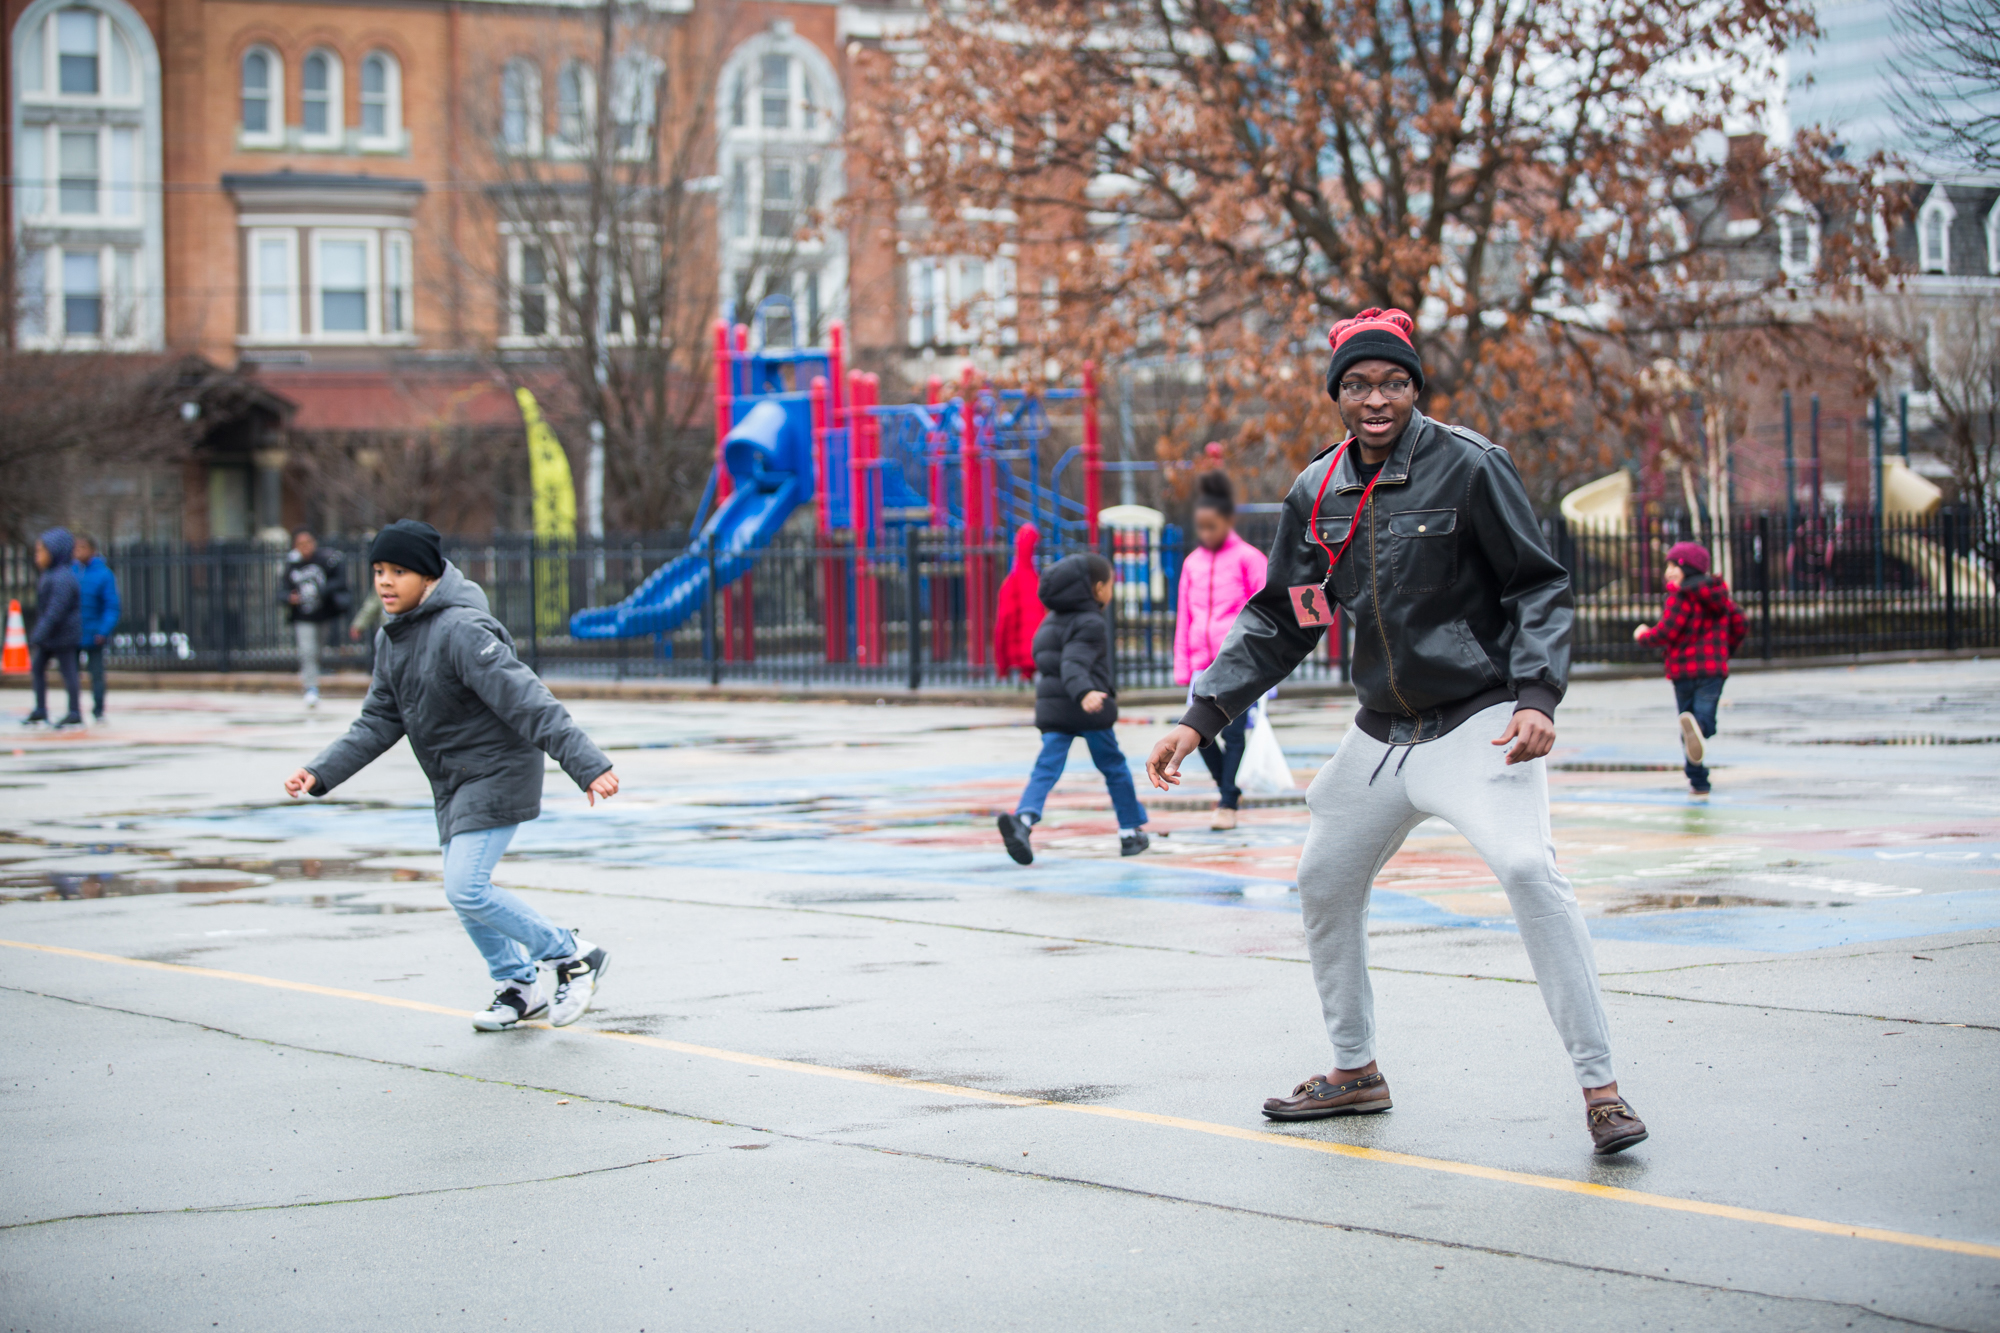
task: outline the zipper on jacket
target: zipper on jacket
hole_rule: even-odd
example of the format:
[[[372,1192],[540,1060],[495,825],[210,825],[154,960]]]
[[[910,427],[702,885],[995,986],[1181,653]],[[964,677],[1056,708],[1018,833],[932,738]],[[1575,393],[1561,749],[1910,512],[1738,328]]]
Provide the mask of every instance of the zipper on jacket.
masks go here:
[[[1376,518],[1379,514],[1379,500],[1371,495],[1367,517],[1370,534],[1371,587],[1373,594],[1373,609],[1380,638],[1384,649],[1385,665],[1389,678],[1389,688],[1406,716],[1416,716],[1416,711],[1411,708],[1401,694],[1396,684],[1393,665],[1393,654],[1387,639],[1381,608]]]

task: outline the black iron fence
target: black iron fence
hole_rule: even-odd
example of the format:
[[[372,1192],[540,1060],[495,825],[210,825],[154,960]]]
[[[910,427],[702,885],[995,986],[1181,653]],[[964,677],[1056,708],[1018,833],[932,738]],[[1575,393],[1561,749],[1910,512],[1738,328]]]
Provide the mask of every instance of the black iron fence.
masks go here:
[[[568,632],[571,612],[618,602],[688,550],[679,534],[591,547],[553,547],[522,538],[448,542],[447,555],[482,587],[525,658],[546,674],[912,688],[995,684],[994,631],[1000,586],[1013,552],[1004,544],[967,544],[956,534],[897,528],[872,549],[788,538],[761,552],[750,575],[716,592],[700,555],[682,563],[678,622],[636,637],[579,640]],[[1996,535],[1991,517],[1947,508],[1927,517],[1879,522],[1867,514],[1740,515],[1720,541],[1708,527],[1671,516],[1613,528],[1580,529],[1548,519],[1547,540],[1572,573],[1578,597],[1577,661],[1654,661],[1658,652],[1633,642],[1631,630],[1661,614],[1665,550],[1679,539],[1705,539],[1750,622],[1750,636],[1738,655],[1773,657],[2000,646]],[[128,669],[293,670],[298,658],[282,583],[285,553],[246,543],[197,547],[133,545],[106,552],[119,581],[124,614],[111,643],[110,664]],[[1120,682],[1127,688],[1171,686],[1183,538],[1170,525],[1161,531],[1105,532],[1102,547],[1120,577],[1110,614]],[[347,616],[326,626],[323,667],[365,669],[370,636],[349,637],[349,619],[370,594],[364,550],[331,542],[324,548],[344,561],[353,602]],[[0,594],[31,606],[35,572],[25,550],[0,549]],[[1347,634],[1331,635],[1294,680],[1342,680]],[[1245,538],[1268,545],[1275,516],[1251,513],[1242,524]]]

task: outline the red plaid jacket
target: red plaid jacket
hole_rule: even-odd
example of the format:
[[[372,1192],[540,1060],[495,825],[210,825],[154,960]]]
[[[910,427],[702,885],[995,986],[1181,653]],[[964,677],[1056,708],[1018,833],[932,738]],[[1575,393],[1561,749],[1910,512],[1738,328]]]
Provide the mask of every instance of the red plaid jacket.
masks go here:
[[[1670,590],[1661,622],[1646,628],[1639,641],[1665,649],[1665,675],[1670,679],[1728,675],[1728,658],[1747,635],[1747,621],[1722,580],[1707,576],[1689,576],[1678,589]]]

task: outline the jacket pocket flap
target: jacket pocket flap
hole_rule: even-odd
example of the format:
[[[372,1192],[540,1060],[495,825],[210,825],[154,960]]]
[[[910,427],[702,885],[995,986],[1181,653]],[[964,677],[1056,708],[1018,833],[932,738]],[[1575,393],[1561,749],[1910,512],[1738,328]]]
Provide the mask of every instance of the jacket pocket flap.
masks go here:
[[[1439,536],[1455,532],[1457,513],[1455,509],[1408,511],[1391,514],[1389,518],[1389,528],[1392,535],[1408,537]]]
[[[1337,549],[1340,543],[1347,539],[1353,521],[1352,516],[1340,516],[1322,517],[1317,521],[1316,534],[1317,540]]]

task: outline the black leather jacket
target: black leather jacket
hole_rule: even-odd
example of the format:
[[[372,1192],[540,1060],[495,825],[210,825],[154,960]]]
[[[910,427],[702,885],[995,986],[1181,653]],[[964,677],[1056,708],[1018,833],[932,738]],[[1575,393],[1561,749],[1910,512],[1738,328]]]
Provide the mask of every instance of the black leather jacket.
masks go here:
[[[1398,743],[1433,738],[1477,710],[1509,698],[1552,716],[1566,688],[1574,607],[1567,573],[1547,550],[1523,484],[1507,453],[1476,433],[1415,414],[1382,468],[1366,514],[1336,567],[1328,589],[1355,625],[1351,673],[1359,701]],[[1298,477],[1287,497],[1270,557],[1266,585],[1240,614],[1216,659],[1194,682],[1195,702],[1182,720],[1207,740],[1295,669],[1321,641],[1325,627],[1299,625],[1289,588],[1319,585],[1328,572],[1327,548],[1340,551],[1364,491],[1355,446],[1342,453],[1319,506],[1318,541],[1307,530],[1334,449],[1323,450]]]

